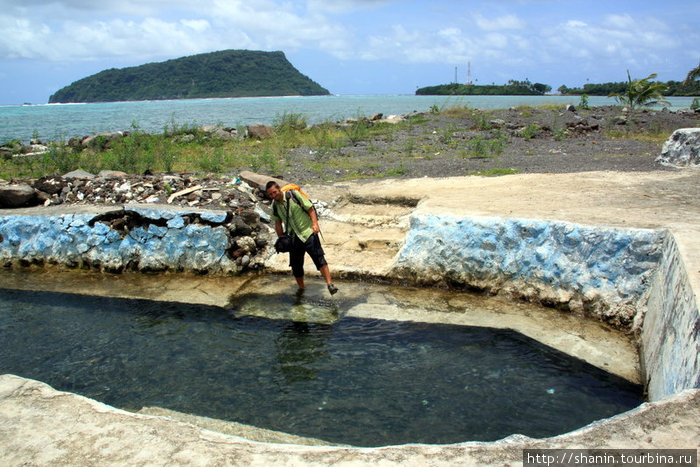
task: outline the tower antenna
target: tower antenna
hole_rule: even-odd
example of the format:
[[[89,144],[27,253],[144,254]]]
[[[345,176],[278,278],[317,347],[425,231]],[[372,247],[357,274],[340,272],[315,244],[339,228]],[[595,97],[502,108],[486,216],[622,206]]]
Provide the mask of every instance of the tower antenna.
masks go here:
[[[467,85],[471,85],[471,64],[469,60],[468,64],[467,79],[466,83]]]

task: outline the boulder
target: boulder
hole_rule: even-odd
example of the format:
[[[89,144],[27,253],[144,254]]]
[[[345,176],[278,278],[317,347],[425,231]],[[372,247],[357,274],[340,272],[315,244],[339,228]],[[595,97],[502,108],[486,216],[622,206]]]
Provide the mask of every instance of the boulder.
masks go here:
[[[254,125],[247,126],[247,133],[249,138],[261,139],[259,140],[270,138],[274,133],[274,129],[270,126],[259,124]]]
[[[233,140],[237,139],[237,131],[235,128],[227,127],[226,128],[219,126],[205,126],[200,129],[210,137],[222,140]]]
[[[656,159],[659,164],[664,165],[678,167],[700,167],[700,128],[677,129],[664,144],[661,153]]]
[[[118,178],[124,178],[128,176],[128,174],[122,171],[112,170],[102,170],[98,173],[98,177],[108,179],[113,178],[111,179]]]
[[[81,169],[78,169],[67,173],[63,175],[63,178],[68,179],[91,179],[95,178],[95,175]]]
[[[9,185],[0,186],[0,208],[16,208],[36,205],[39,201],[34,190],[31,186],[24,184],[11,184]]]
[[[61,177],[55,176],[45,176],[40,178],[33,184],[33,188],[49,195],[57,194],[61,192],[67,184],[66,180]]]
[[[87,148],[92,148],[100,150],[105,150],[113,140],[118,139],[124,137],[127,133],[120,131],[115,132],[105,132],[99,133],[89,136],[85,138],[81,141],[82,147]]]

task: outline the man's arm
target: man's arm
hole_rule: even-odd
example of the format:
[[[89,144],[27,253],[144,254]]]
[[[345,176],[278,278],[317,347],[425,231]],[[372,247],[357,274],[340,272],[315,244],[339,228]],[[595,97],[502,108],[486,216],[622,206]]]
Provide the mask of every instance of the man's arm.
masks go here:
[[[275,223],[275,230],[278,237],[281,237],[284,233],[284,232],[281,220],[276,220]]]
[[[314,233],[318,233],[320,232],[320,228],[318,224],[318,220],[315,209],[313,206],[307,211],[312,222],[312,229]]]

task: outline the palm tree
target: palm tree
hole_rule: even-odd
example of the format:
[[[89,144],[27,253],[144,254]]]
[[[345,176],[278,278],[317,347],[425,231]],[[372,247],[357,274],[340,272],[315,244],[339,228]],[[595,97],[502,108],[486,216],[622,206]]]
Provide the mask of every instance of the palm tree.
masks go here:
[[[700,78],[700,64],[699,62],[698,66],[691,70],[689,72],[685,80],[684,84],[689,84],[696,80]]]
[[[622,93],[612,93],[607,97],[615,97],[620,104],[628,107],[632,112],[636,107],[643,106],[649,106],[657,104],[669,104],[669,102],[664,100],[662,92],[666,89],[666,84],[659,82],[655,82],[649,81],[656,78],[658,74],[654,73],[643,79],[632,80],[628,69],[627,71],[628,81],[627,89]]]

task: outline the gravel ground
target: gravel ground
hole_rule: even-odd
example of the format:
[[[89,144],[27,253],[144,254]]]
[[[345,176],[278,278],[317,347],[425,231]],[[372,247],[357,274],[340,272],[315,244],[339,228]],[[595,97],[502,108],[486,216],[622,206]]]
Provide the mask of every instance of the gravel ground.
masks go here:
[[[575,111],[524,107],[494,111],[460,110],[444,111],[439,114],[419,114],[412,117],[414,124],[400,125],[388,136],[376,136],[339,149],[312,151],[308,148],[299,148],[289,155],[291,168],[280,174],[282,178],[305,184],[331,182],[355,178],[403,178],[456,176],[473,174],[496,175],[507,173],[567,173],[589,171],[655,171],[674,170],[654,162],[664,142],[675,129],[700,126],[700,114],[687,111],[678,112],[637,110],[633,115],[624,114],[620,107],[610,106]]]

